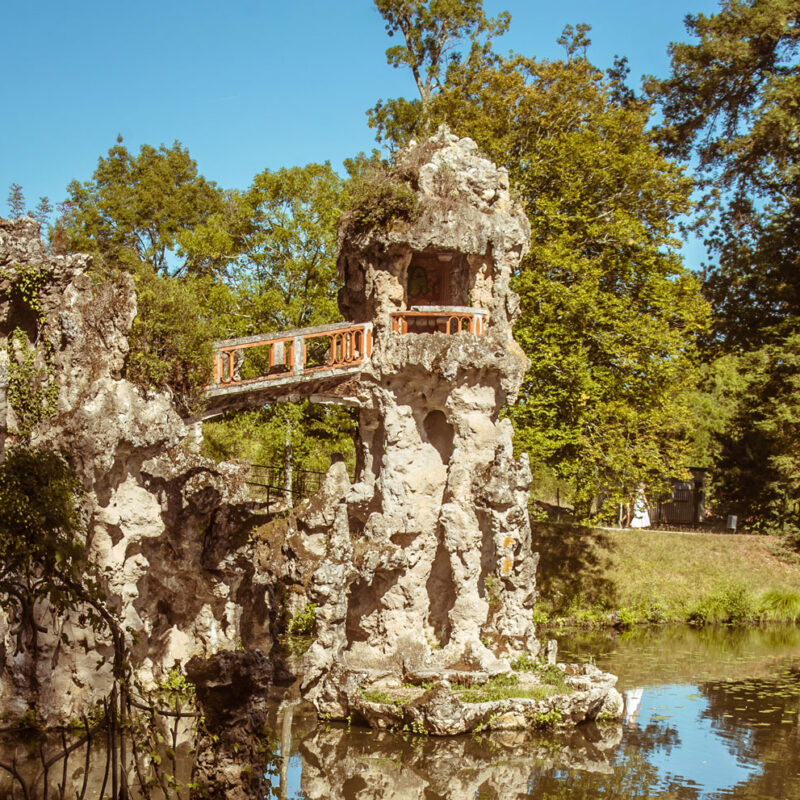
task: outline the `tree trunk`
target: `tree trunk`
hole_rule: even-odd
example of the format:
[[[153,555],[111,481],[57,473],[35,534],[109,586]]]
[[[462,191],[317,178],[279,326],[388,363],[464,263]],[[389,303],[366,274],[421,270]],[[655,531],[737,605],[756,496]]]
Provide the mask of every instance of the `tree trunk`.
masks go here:
[[[287,416],[285,421],[284,442],[284,490],[286,503],[289,508],[293,508],[293,498],[292,494],[293,484],[293,449],[291,423]]]

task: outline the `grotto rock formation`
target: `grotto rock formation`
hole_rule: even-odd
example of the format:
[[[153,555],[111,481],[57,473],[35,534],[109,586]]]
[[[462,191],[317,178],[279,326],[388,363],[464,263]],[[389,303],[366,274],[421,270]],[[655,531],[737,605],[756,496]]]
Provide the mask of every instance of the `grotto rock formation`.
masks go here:
[[[78,476],[86,492],[83,513],[86,522],[88,553],[97,566],[111,608],[118,616],[137,675],[147,686],[192,657],[248,644],[268,652],[272,646],[264,587],[253,581],[252,550],[247,538],[254,520],[239,468],[232,465],[218,467],[186,446],[187,430],[167,393],[146,396],[122,376],[131,325],[137,310],[133,281],[127,273],[98,286],[86,273],[89,257],[53,255],[44,248],[35,220],[25,219],[0,221],[0,449],[24,440],[61,452]],[[74,717],[108,692],[112,681],[111,640],[82,623],[80,610],[59,617],[44,605],[37,609],[37,618],[45,631],[39,635],[38,654],[17,646],[16,620],[0,613],[0,709],[12,719],[32,707],[39,718],[53,723]]]
[[[400,726],[405,721],[397,703],[383,703],[376,713],[364,713],[364,693],[400,690],[405,681],[445,681],[418,703],[417,724],[434,733],[456,733],[482,725],[482,717],[468,714],[450,690],[451,683],[486,683],[492,676],[509,672],[513,660],[536,662],[540,649],[532,624],[537,556],[532,550],[527,505],[530,472],[526,457],[514,458],[511,423],[499,414],[504,405],[515,401],[528,361],[511,334],[519,305],[509,279],[529,247],[529,222],[510,197],[507,173],[481,156],[473,140],[456,138],[443,127],[434,138],[403,150],[388,178],[417,197],[416,211],[378,227],[360,228],[358,210],[344,219],[340,234],[339,269],[344,282],[339,305],[350,320],[374,323],[373,357],[347,391],[359,398],[361,449],[357,481],[351,488],[344,475],[331,471],[325,514],[313,509],[299,525],[303,537],[317,546],[316,565],[306,596],[317,605],[317,638],[305,657],[304,691],[322,715],[338,718],[354,713],[376,727]],[[573,716],[575,722],[598,715],[609,692],[614,705],[613,677],[605,676],[593,685],[593,696]],[[436,723],[449,701],[452,706],[447,722]]]

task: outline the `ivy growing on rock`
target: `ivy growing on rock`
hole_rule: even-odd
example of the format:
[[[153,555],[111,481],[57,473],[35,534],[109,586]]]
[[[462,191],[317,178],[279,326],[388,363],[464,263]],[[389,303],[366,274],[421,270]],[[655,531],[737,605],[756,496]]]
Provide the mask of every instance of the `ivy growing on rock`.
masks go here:
[[[52,362],[52,346],[46,340],[42,349],[29,345],[26,334],[19,328],[15,328],[7,341],[8,365],[8,401],[14,411],[17,421],[17,433],[26,440],[38,424],[45,418],[55,415],[58,388],[54,376],[54,370]]]
[[[13,263],[8,269],[0,269],[0,280],[8,280],[10,287],[10,295],[12,302],[16,305],[22,304],[41,316],[41,310],[40,293],[46,277],[45,273],[37,263],[21,264]]]

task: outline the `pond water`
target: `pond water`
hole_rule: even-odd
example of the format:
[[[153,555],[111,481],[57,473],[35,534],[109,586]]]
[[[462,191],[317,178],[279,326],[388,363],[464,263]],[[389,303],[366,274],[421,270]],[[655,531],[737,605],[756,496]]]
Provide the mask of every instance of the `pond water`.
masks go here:
[[[443,739],[375,733],[360,728],[318,724],[311,716],[295,711],[290,744],[287,724],[282,725],[284,750],[272,779],[276,795],[299,800],[383,800],[388,798],[470,800],[521,798],[740,798],[772,800],[800,798],[800,630],[792,627],[748,630],[670,628],[618,634],[558,635],[560,660],[586,661],[592,653],[596,665],[619,675],[618,687],[626,699],[626,715],[621,725],[584,726],[569,734],[496,734]]]
[[[497,733],[444,738],[384,733],[318,721],[310,708],[279,695],[269,705],[268,750],[245,764],[238,744],[224,752],[217,745],[196,755],[219,759],[226,774],[267,775],[273,797],[291,800],[489,800],[579,798],[744,798],[748,800],[800,800],[800,627],[749,630],[669,628],[615,634],[553,635],[558,639],[560,661],[593,661],[619,676],[618,687],[627,701],[622,723],[583,726],[566,733]],[[86,800],[113,797],[113,776],[104,732],[91,745],[61,760],[68,741],[55,734],[26,743],[11,735],[0,740],[0,798],[82,797]],[[193,722],[179,717],[163,720],[163,729],[152,721],[161,767],[159,772],[141,744],[138,771],[130,767],[132,741],[118,763],[128,764],[133,800],[188,800],[195,759]],[[270,796],[269,788],[236,796]],[[155,791],[140,790],[157,779]]]

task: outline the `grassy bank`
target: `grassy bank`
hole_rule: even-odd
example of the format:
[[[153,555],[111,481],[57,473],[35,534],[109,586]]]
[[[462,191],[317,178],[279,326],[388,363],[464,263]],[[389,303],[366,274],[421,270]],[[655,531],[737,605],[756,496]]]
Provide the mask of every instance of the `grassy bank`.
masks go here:
[[[538,588],[540,595],[535,614],[537,623],[593,625],[680,622],[708,623],[793,622],[800,619],[800,557],[782,547],[779,539],[764,536],[594,529],[562,524],[538,523],[534,525],[534,547],[539,551]]]

